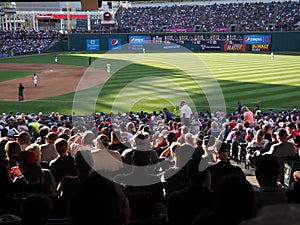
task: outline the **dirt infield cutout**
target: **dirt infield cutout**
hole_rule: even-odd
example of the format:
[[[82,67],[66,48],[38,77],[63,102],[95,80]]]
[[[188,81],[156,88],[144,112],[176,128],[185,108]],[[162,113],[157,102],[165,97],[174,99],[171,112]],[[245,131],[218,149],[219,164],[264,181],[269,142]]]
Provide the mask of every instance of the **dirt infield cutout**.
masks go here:
[[[38,79],[38,84],[36,88],[34,86],[33,79],[33,75],[18,78],[1,82],[0,83],[0,101],[18,101],[18,87],[20,82],[25,86],[24,95],[24,101],[34,100],[70,93],[79,90],[77,86],[83,75],[88,77],[90,79],[84,79],[84,83],[80,84],[80,90],[90,88],[106,81],[111,76],[105,71],[90,67],[86,67],[69,65],[45,64],[32,64],[0,63],[0,70],[23,70],[36,71]]]

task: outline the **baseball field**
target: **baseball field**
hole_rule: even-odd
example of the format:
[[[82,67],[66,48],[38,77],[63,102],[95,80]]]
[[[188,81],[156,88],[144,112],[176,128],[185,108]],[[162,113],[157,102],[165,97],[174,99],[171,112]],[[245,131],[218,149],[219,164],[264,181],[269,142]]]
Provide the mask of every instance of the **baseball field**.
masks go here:
[[[174,108],[183,99],[187,100],[194,110],[201,111],[221,111],[234,112],[237,100],[251,109],[258,103],[263,112],[271,108],[275,111],[286,111],[295,108],[299,109],[300,89],[300,55],[276,54],[272,60],[270,54],[238,53],[165,53],[96,53],[64,52],[66,53],[46,54],[5,58],[0,58],[0,100],[1,112],[12,112],[37,113],[41,111],[45,113],[58,112],[66,114],[75,113],[110,112],[142,111],[151,112],[155,110],[160,111],[163,107]],[[21,81],[25,87],[24,92],[24,101],[18,101],[18,85]],[[38,77],[38,87],[34,87],[32,77],[35,72]],[[88,57],[92,57],[92,65],[88,64]],[[58,56],[58,63],[54,62],[54,56]],[[110,71],[106,70],[109,63]]]

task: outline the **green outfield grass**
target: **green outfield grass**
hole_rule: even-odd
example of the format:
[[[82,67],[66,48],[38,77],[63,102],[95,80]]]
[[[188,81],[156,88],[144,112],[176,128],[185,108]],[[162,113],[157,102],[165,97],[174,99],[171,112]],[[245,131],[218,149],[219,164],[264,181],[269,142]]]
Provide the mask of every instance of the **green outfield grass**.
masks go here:
[[[285,111],[295,108],[299,109],[300,89],[300,55],[282,55],[276,54],[273,61],[269,54],[233,53],[190,53],[193,59],[197,58],[199,64],[191,60],[182,61],[181,53],[146,53],[148,57],[156,60],[132,61],[139,54],[113,54],[59,53],[58,56],[60,64],[88,66],[88,56],[93,57],[94,61],[93,67],[104,69],[107,63],[111,64],[112,69],[125,62],[126,66],[114,73],[106,83],[84,91],[77,92],[74,107],[76,113],[94,112],[94,104],[96,100],[96,111],[114,112],[137,111],[143,110],[149,112],[167,107],[171,108],[178,104],[181,99],[190,99],[195,105],[194,111],[206,111],[217,110],[223,98],[227,112],[233,112],[236,107],[236,102],[240,101],[251,109],[258,103],[264,112],[271,108],[275,111]],[[42,111],[48,113],[55,111],[63,113],[71,113],[74,99],[74,93],[28,102],[0,102],[2,112],[16,111],[29,113]],[[10,62],[17,63],[54,63],[54,53],[45,55],[0,59],[4,63]],[[0,81],[28,75],[33,73],[24,71],[20,72],[0,70]],[[163,61],[171,56],[179,59],[171,65]],[[181,62],[189,68],[189,73],[177,67]],[[219,108],[222,109],[222,103]]]

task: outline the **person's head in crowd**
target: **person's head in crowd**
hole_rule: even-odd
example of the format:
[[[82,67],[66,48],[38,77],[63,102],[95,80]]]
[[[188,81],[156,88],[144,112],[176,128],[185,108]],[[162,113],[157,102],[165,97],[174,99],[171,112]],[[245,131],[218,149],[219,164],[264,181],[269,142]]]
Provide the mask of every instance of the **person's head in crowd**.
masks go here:
[[[169,145],[170,145],[175,141],[176,137],[174,132],[169,132],[166,139],[168,144]]]
[[[214,159],[216,162],[221,161],[227,162],[228,160],[228,158],[230,150],[230,144],[223,142],[222,143],[218,143],[215,148],[215,159]]]
[[[133,146],[140,151],[145,151],[149,150],[150,143],[149,134],[150,133],[143,132],[138,132],[134,135],[133,140]]]
[[[194,147],[189,144],[184,143],[182,144],[181,144],[177,142],[173,142],[170,149],[171,151],[171,155],[175,163],[175,167],[181,168],[191,159],[194,152]]]
[[[184,136],[184,139],[186,144],[191,144],[189,145],[194,146],[194,138],[192,134],[193,133],[188,133],[190,132],[186,133]]]
[[[202,185],[210,189],[211,183],[211,179],[210,174],[208,169],[208,165],[207,161],[202,158],[201,156],[196,156],[189,160],[187,164],[187,175],[191,186],[192,185]]]
[[[179,128],[181,129],[181,133],[184,135],[188,133],[189,131],[189,127],[185,125],[183,125]]]
[[[3,137],[1,138],[0,139],[0,151],[2,152],[4,156],[6,155],[5,146],[8,141],[9,141],[11,140],[7,137]]]
[[[278,184],[278,180],[280,176],[281,172],[280,171],[280,165],[276,158],[272,155],[268,154],[264,155],[262,155],[257,158],[256,163],[256,168],[255,172],[256,178],[258,182],[261,187],[270,186],[277,186]]]
[[[58,133],[56,132],[58,132],[58,128],[57,125],[51,125],[50,130],[52,132]]]
[[[22,132],[18,133],[20,134],[15,135],[17,141],[20,145],[22,150],[23,150],[29,145],[32,143],[32,139],[29,133],[24,131]]]
[[[87,173],[91,172],[92,168],[91,165],[93,165],[93,159],[91,151],[87,150],[81,150],[77,152],[76,153],[74,156],[74,161],[76,168],[79,174],[80,173]]]
[[[100,134],[103,134],[108,135],[108,128],[106,125],[104,128],[103,126],[100,130]]]
[[[4,128],[1,129],[1,137],[7,137],[8,135],[8,129],[4,127]]]
[[[94,141],[97,149],[107,149],[109,145],[109,140],[108,136],[104,134],[99,134],[101,135],[98,135]]]
[[[57,152],[60,156],[64,156],[67,155],[69,149],[69,145],[67,141],[68,140],[66,140],[63,138],[59,138],[55,140],[54,145],[55,148]]]
[[[47,143],[54,143],[58,137],[57,133],[53,132],[49,132],[46,136],[45,135]]]
[[[113,129],[111,133],[111,143],[114,144],[119,144],[121,141],[121,137],[120,130],[117,129]]]
[[[81,141],[81,145],[86,146],[94,146],[94,144],[93,140],[95,139],[95,134],[90,130],[86,130],[88,131],[84,131],[82,135]]]
[[[237,224],[242,221],[248,219],[252,218],[256,216],[256,202],[254,189],[249,181],[241,176],[237,175],[229,175],[222,178],[216,187],[215,192],[215,199],[213,203],[213,207],[216,213],[216,215],[220,220],[229,221],[229,222],[225,224]],[[233,216],[227,216],[231,214]],[[231,213],[234,212],[234,215]]]
[[[128,122],[126,125],[127,131],[131,133],[135,133],[136,131],[135,126],[133,122]]]
[[[8,160],[11,167],[16,166],[18,161],[19,161],[19,156],[21,152],[21,147],[19,143],[14,141],[8,141],[5,146],[6,156],[6,157]]]
[[[25,148],[25,151],[31,151],[35,153],[37,157],[39,162],[41,161],[41,150],[40,145],[36,143],[33,143],[31,144]]]
[[[94,171],[72,196],[68,205],[68,214],[71,220],[73,225],[78,225],[95,224],[95,221],[101,221],[101,224],[110,225],[126,225],[129,223],[130,215],[130,207],[129,202],[120,185],[105,178]],[[98,207],[94,207],[95,204]]]
[[[276,133],[276,137],[279,142],[283,142],[287,141],[287,135],[288,137],[287,131],[283,128],[278,128],[275,133]]]
[[[131,157],[131,164],[135,166],[147,166],[151,164],[151,152],[149,151],[141,151],[138,150],[134,151]]]
[[[265,131],[261,129],[257,131],[255,136],[256,142],[260,143],[264,140],[265,136]]]
[[[58,138],[62,138],[66,140],[67,142],[69,140],[70,136],[65,133],[61,132],[60,134],[59,132]]]
[[[52,202],[49,196],[41,194],[29,194],[22,203],[21,206],[21,215],[22,225],[46,225],[50,216],[50,215],[52,208]]]
[[[62,132],[63,133],[69,135],[67,136],[72,136],[71,131],[71,129],[66,127],[65,127]]]
[[[48,126],[44,126],[40,128],[39,132],[39,136],[43,139],[45,139],[47,134],[50,132],[50,128]]]
[[[145,127],[144,125],[143,132],[146,132],[150,134],[151,136],[151,130],[149,125],[146,125]]]

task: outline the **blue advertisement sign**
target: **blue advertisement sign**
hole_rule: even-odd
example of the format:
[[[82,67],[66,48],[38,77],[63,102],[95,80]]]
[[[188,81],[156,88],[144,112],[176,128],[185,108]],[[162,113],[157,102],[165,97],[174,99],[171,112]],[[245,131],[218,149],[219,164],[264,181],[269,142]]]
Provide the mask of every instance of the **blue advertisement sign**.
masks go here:
[[[99,43],[100,43],[99,39],[86,39],[86,49],[89,50],[100,50]]]
[[[108,41],[108,49],[111,50],[120,50],[122,49],[122,45],[121,38],[109,38]]]
[[[139,36],[133,35],[135,36],[129,36],[129,44],[140,44],[151,43],[151,36]]]
[[[271,44],[271,36],[270,34],[268,35],[244,35],[243,38],[243,43],[246,44]]]

